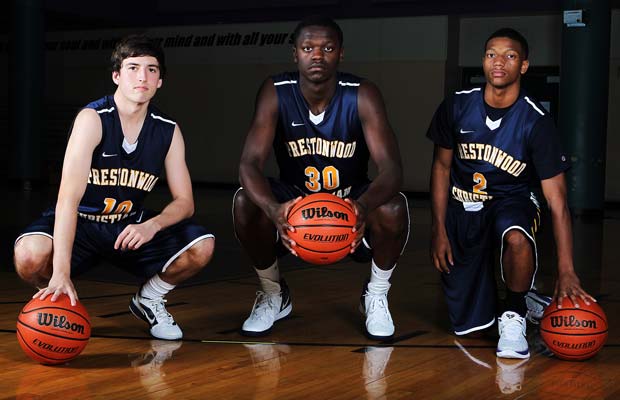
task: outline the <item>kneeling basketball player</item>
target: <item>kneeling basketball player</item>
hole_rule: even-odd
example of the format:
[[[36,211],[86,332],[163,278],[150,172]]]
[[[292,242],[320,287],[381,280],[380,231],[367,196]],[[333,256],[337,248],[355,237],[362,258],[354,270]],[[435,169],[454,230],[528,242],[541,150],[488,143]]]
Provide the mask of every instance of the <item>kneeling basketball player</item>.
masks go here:
[[[145,37],[133,35],[119,41],[112,55],[112,78],[117,87],[115,93],[90,103],[79,112],[74,122],[66,151],[56,207],[45,212],[17,238],[14,249],[14,261],[19,276],[27,282],[42,288],[33,296],[43,299],[50,295],[53,302],[60,294],[67,294],[74,305],[78,295],[70,278],[105,260],[143,279],[144,283],[130,302],[131,313],[150,324],[150,332],[155,338],[173,340],[182,338],[182,331],[166,310],[164,296],[177,285],[202,269],[211,259],[214,247],[214,236],[188,218],[193,214],[194,206],[190,177],[185,160],[185,145],[178,125],[149,102],[162,84],[165,71],[164,53],[156,43]],[[172,200],[159,214],[141,208],[145,197],[153,189],[164,167]]]
[[[343,56],[343,40],[341,28],[331,19],[316,16],[303,20],[294,31],[293,57],[298,71],[279,74],[267,79],[259,90],[255,113],[245,144],[240,163],[240,179],[242,187],[235,195],[233,214],[236,235],[254,263],[261,287],[249,317],[243,324],[242,334],[256,336],[268,333],[276,321],[288,315],[293,310],[289,291],[278,270],[278,246],[282,245],[295,255],[295,244],[286,233],[292,228],[287,222],[287,214],[292,205],[302,196],[313,193],[328,192],[347,199],[352,205],[357,216],[357,223],[353,230],[356,236],[351,251],[354,259],[372,261],[370,279],[364,287],[361,306],[366,318],[366,330],[370,337],[380,339],[393,336],[394,327],[387,300],[390,278],[408,237],[409,227],[407,199],[398,192],[402,179],[402,170],[397,142],[388,122],[382,98],[376,85],[352,75],[338,72],[337,68]],[[280,179],[267,179],[263,172],[272,144],[280,171]],[[378,175],[371,183],[367,176],[369,155],[377,166]]]
[[[436,143],[431,175],[432,223],[431,259],[440,272],[454,332],[460,336],[489,328],[495,321],[497,293],[493,263],[494,251],[497,245],[500,255],[501,275],[506,285],[506,306],[498,320],[500,337],[496,353],[498,357],[526,359],[530,356],[526,335],[526,320],[542,314],[542,307],[535,300],[545,300],[532,291],[537,264],[535,233],[540,223],[539,203],[529,187],[534,178],[539,178],[544,196],[550,209],[558,257],[558,278],[554,295],[559,303],[568,295],[574,303],[594,301],[582,288],[573,267],[571,223],[566,198],[566,186],[564,174],[568,167],[567,157],[561,152],[553,120],[543,107],[521,88],[521,77],[528,69],[528,45],[524,37],[513,29],[505,28],[494,33],[486,40],[483,66],[486,82],[484,87],[456,92],[440,105],[429,128],[428,137]]]

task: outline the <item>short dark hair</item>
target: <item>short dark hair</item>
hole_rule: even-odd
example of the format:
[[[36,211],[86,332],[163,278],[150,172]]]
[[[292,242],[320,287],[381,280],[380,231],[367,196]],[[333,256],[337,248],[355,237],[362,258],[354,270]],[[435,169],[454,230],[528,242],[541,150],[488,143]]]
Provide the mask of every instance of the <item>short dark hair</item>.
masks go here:
[[[519,42],[523,52],[522,56],[524,60],[527,60],[529,55],[529,48],[528,43],[524,36],[520,33],[514,29],[510,28],[501,28],[493,33],[489,36],[485,43],[485,51],[489,41],[495,38],[501,37],[505,37],[513,40]]]
[[[119,72],[121,68],[123,60],[130,57],[151,56],[157,59],[159,65],[160,77],[163,78],[166,72],[165,57],[163,50],[159,44],[145,35],[133,34],[125,37],[118,41],[112,53],[111,58],[112,71]]]
[[[326,27],[334,30],[337,35],[340,47],[342,47],[344,38],[343,37],[343,33],[339,25],[332,19],[326,16],[320,15],[310,15],[312,16],[305,17],[296,27],[293,33],[293,44],[296,45],[300,34],[303,29],[310,26],[317,26]]]

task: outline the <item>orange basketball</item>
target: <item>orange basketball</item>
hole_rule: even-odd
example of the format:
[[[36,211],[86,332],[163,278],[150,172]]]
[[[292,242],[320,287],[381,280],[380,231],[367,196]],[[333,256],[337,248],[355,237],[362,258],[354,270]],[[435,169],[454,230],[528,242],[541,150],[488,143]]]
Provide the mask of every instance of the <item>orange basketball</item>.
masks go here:
[[[337,196],[326,193],[319,193],[306,196],[291,208],[288,217],[288,222],[295,228],[295,232],[289,232],[289,236],[296,242],[295,250],[300,258],[310,263],[317,264],[328,264],[336,262],[345,257],[350,251],[355,235],[352,230],[356,222],[356,217],[352,206]]]
[[[17,326],[17,337],[20,345],[25,353],[34,360],[43,364],[60,364],[73,359],[79,355],[87,344],[91,333],[90,318],[84,306],[79,302],[75,306],[71,306],[69,296],[62,295],[53,303],[50,295],[45,300],[33,299],[24,306],[18,317]]]
[[[593,302],[587,306],[583,301],[579,301],[580,308],[575,307],[570,299],[565,298],[562,303],[563,308],[558,309],[555,300],[546,308],[540,326],[541,336],[548,347],[558,358],[569,360],[584,360],[592,357],[601,350],[608,336],[608,327],[606,315],[598,304]]]

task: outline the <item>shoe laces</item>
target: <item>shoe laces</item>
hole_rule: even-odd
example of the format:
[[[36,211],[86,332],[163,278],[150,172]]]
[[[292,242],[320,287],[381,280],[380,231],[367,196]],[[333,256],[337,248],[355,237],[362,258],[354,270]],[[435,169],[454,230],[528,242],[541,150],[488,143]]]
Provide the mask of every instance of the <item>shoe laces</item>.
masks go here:
[[[367,307],[366,311],[367,315],[374,314],[377,312],[380,312],[385,315],[386,318],[391,319],[388,311],[388,307],[387,294],[373,294],[367,291],[364,296],[370,300],[367,303]]]
[[[256,294],[257,296],[255,304],[253,313],[257,319],[265,319],[272,311],[276,306],[275,302],[277,294],[271,294],[261,291],[257,291]]]
[[[162,298],[160,299],[145,299],[151,309],[153,310],[157,320],[159,324],[160,323],[174,324],[174,320],[171,314],[167,312],[165,305],[167,300]]]
[[[502,321],[502,330],[501,335],[505,335],[508,340],[516,340],[523,335],[523,326],[521,322],[516,318],[512,318],[514,319],[509,319],[505,321]]]

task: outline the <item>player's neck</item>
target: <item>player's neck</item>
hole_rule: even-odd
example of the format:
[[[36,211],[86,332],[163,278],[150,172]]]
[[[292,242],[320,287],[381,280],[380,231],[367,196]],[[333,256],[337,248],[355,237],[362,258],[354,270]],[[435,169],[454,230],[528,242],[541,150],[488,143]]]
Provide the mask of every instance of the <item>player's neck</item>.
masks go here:
[[[497,108],[505,108],[509,107],[516,102],[519,96],[520,90],[520,82],[516,82],[506,87],[500,87],[502,88],[494,87],[487,83],[485,87],[484,94],[484,99],[487,104],[492,107]]]
[[[139,103],[133,102],[126,98],[117,91],[114,95],[114,101],[116,105],[119,115],[121,119],[126,121],[132,123],[138,122],[144,120],[148,109],[149,102]]]
[[[326,81],[318,83],[313,82],[300,78],[300,89],[311,111],[315,115],[319,115],[327,108],[336,91],[337,84],[335,76]]]

